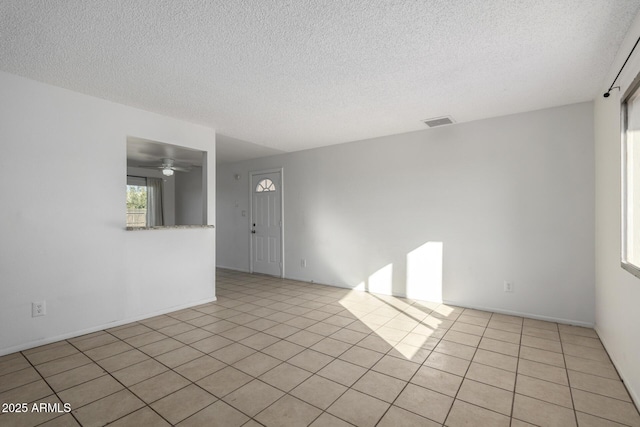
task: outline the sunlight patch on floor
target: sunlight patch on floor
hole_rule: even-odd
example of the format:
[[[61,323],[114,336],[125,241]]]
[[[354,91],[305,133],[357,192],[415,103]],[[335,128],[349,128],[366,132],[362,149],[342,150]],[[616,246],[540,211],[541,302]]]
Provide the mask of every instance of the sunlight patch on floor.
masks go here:
[[[436,343],[447,330],[439,328],[447,317],[454,314],[456,308],[441,303],[415,300],[387,295],[378,294],[361,290],[352,290],[339,301],[341,305],[395,350],[396,356],[400,355],[409,361],[418,357],[420,352],[428,351],[432,349],[431,343]],[[382,273],[378,277],[386,278],[389,273],[382,269]]]

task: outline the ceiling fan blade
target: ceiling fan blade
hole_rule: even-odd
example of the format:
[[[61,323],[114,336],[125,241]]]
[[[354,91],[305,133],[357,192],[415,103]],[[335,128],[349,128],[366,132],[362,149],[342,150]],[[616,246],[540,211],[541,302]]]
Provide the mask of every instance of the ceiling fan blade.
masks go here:
[[[170,168],[176,171],[183,172],[190,172],[191,170],[191,168],[189,167],[178,167],[174,166]]]
[[[175,165],[174,160],[169,158],[163,158],[161,164],[153,165],[137,165],[136,167],[144,168],[149,169],[157,169],[161,170],[168,169],[181,172],[189,172],[192,170],[192,166],[190,165],[181,166]]]

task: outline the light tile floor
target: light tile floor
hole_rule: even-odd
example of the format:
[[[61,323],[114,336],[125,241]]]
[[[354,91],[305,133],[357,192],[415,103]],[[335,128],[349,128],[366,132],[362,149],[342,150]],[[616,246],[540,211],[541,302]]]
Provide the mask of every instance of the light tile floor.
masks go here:
[[[220,270],[217,277],[218,301],[52,344],[0,357],[0,403],[31,403],[70,404],[73,412],[2,413],[1,426],[97,426],[111,423],[115,426],[343,426],[576,426],[640,426],[640,416],[595,332],[590,329],[311,284]]]

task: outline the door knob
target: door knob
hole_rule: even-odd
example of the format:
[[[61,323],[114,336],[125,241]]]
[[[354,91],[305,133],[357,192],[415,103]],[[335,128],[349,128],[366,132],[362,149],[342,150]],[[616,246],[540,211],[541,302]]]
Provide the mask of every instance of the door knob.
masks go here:
[[[254,234],[257,232],[255,230],[251,230],[251,233]]]

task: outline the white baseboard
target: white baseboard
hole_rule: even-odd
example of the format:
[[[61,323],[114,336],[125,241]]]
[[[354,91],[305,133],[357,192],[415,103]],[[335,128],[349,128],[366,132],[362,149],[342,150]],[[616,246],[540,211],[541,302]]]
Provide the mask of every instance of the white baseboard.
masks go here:
[[[329,286],[348,289],[354,289],[345,285],[333,284],[329,284],[318,282],[304,278],[300,278],[293,276],[285,276],[284,279],[297,281],[305,283],[320,285],[325,286]]]
[[[446,300],[442,302],[445,304],[466,308],[492,312],[502,314],[522,317],[570,325],[592,328],[594,327],[594,322],[586,322],[577,320],[560,318],[556,317],[540,315],[533,313],[524,312],[508,310],[497,308],[471,305],[450,300]]]
[[[619,369],[619,365],[616,360],[616,357],[608,350],[609,346],[608,346],[606,338],[601,334],[599,329],[596,324],[595,329],[613,364],[623,382],[624,385],[637,408],[640,408],[640,397],[635,390],[629,387],[629,382],[627,382],[625,377],[624,372]]]
[[[229,270],[235,271],[239,272],[250,273],[248,269],[244,269],[235,267],[228,267],[220,265],[217,265],[216,268],[224,269]]]
[[[99,325],[68,333],[20,344],[12,347],[0,349],[0,356],[37,347],[55,342],[72,338],[107,329],[168,313],[212,302],[217,300],[216,296],[176,306],[175,306],[149,313],[121,320],[110,322],[106,324]]]
[[[497,308],[471,305],[449,300],[442,300],[444,304],[452,305],[460,307],[492,312],[509,315],[529,318],[533,319],[565,324],[592,328],[594,327],[594,323],[548,316],[539,315],[534,313],[523,312],[508,310]],[[370,292],[365,290],[359,289],[341,284],[327,284],[316,282],[294,277],[287,277],[287,279],[316,284],[341,288],[357,290],[365,292]],[[391,295],[402,298],[408,298],[405,294],[391,294]]]

